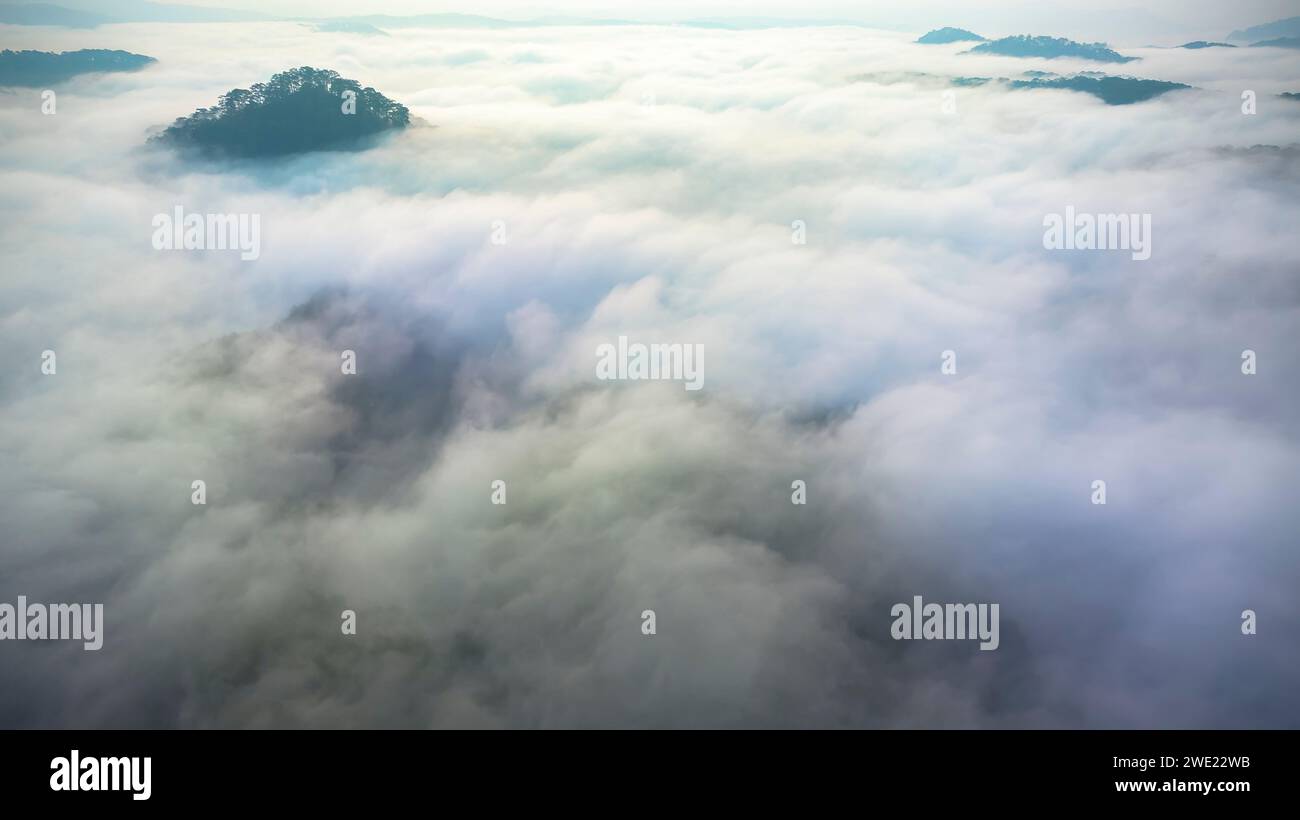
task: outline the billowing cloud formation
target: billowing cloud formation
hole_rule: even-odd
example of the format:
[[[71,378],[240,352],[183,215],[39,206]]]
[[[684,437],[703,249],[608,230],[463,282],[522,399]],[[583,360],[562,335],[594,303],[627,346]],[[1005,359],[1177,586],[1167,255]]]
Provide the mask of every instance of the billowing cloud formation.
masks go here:
[[[36,90],[0,98],[3,252],[0,472],[0,598],[105,603],[105,648],[95,654],[68,643],[0,642],[0,725],[19,726],[1295,726],[1299,675],[1295,488],[1300,464],[1295,421],[1300,252],[1291,237],[1300,179],[1295,139],[1300,107],[1275,95],[1300,88],[1300,58],[1280,50],[1129,50],[1131,73],[1196,87],[1123,108],[1070,92],[948,87],[940,78],[1096,68],[1085,63],[978,57],[855,28],[723,32],[646,28],[394,32],[383,40],[262,24],[6,31],[16,48],[123,48],[160,58],[140,74],[84,78],[59,89],[57,114],[44,116]],[[292,64],[330,67],[400,101],[426,122],[366,152],[314,155],[275,164],[193,165],[142,146],[149,130]],[[596,380],[594,350],[618,337],[705,345],[705,387]],[[1000,603],[1001,647],[982,653],[972,641],[891,641],[890,606],[912,600]],[[188,212],[259,213],[262,255],[153,250],[151,218],[179,204]],[[1043,217],[1065,210],[1152,215],[1152,256],[1043,249]],[[340,634],[341,610],[358,613],[358,635]],[[789,503],[793,480],[807,481],[808,505]],[[192,480],[207,481],[207,505],[190,504]],[[1240,633],[1243,609],[1258,613],[1258,635]],[[642,610],[656,610],[657,635],[641,635]],[[341,351],[357,352],[357,375],[340,373]],[[45,349],[57,351],[58,375],[40,374]],[[1242,350],[1256,351],[1258,374],[1241,374]],[[1095,479],[1107,481],[1108,504],[1090,503]],[[1242,91],[1256,92],[1259,113],[1242,114]],[[957,374],[940,374],[944,350],[957,353]],[[506,505],[489,503],[494,480],[508,486]]]

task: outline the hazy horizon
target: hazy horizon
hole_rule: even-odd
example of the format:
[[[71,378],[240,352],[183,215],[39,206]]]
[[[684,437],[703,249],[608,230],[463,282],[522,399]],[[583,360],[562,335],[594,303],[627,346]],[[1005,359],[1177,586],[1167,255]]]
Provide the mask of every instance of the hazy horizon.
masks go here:
[[[553,15],[624,19],[660,23],[713,17],[774,18],[809,21],[840,20],[893,30],[922,32],[945,26],[964,27],[987,35],[1040,34],[1102,40],[1126,45],[1165,44],[1164,39],[1221,39],[1233,31],[1294,16],[1300,12],[1290,0],[1249,0],[1231,5],[1200,0],[1189,4],[1168,0],[1138,3],[1127,0],[1105,0],[1084,3],[1077,0],[992,0],[975,9],[970,4],[945,0],[918,0],[901,9],[892,3],[839,0],[812,0],[796,3],[789,0],[668,0],[664,2],[612,4],[590,0],[565,0],[537,3],[514,0],[484,0],[476,3],[436,2],[432,0],[382,0],[360,3],[355,0],[266,0],[260,3],[237,0],[177,0],[171,4],[235,10],[290,17],[443,14],[468,14],[523,21]],[[139,0],[66,0],[54,4],[104,13]],[[17,5],[17,0],[0,0],[0,4]]]

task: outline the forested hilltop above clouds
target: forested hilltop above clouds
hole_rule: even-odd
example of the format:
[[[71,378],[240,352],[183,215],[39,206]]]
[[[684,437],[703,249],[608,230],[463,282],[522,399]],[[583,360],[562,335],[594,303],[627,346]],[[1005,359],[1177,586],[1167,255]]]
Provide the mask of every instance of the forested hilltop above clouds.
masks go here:
[[[76,76],[89,73],[134,71],[156,62],[154,58],[119,50],[86,49],[77,51],[58,53],[29,50],[21,51],[4,50],[0,55],[0,86],[21,86],[32,87],[56,84]]]
[[[344,150],[357,147],[363,138],[410,125],[409,109],[374,90],[331,70],[302,67],[275,74],[268,82],[228,91],[215,105],[179,119],[151,141],[184,150],[191,150],[213,157],[250,158],[279,156],[317,150]]]

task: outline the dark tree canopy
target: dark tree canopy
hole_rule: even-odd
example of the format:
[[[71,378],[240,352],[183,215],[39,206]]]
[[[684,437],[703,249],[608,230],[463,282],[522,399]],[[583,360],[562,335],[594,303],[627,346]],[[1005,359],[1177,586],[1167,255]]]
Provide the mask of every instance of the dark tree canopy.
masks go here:
[[[1137,58],[1125,57],[1107,47],[1104,43],[1080,43],[1066,39],[1041,36],[1019,35],[979,44],[971,49],[971,53],[989,53],[1007,56],[1048,58],[1071,57],[1106,62],[1129,62]]]
[[[1174,90],[1191,88],[1181,83],[1136,78],[1108,76],[1099,77],[1078,76],[1047,79],[1039,78],[1010,82],[1011,88],[1044,88],[1065,89],[1089,93],[1101,99],[1108,105],[1125,105],[1144,101]]]
[[[182,150],[191,150],[210,156],[240,158],[272,157],[319,150],[345,150],[358,147],[363,137],[406,126],[410,123],[408,108],[331,70],[302,67],[275,74],[268,82],[231,90],[222,96],[215,106],[197,110],[194,114],[178,119],[154,140]],[[349,91],[355,94],[354,113],[344,113]]]
[[[967,41],[984,41],[986,38],[964,29],[949,27],[945,27],[928,32],[915,42],[922,44],[944,44]]]
[[[45,86],[55,84],[84,73],[133,71],[155,62],[154,58],[119,50],[89,49],[59,53],[36,51],[17,51],[5,50],[0,53],[0,86]]]

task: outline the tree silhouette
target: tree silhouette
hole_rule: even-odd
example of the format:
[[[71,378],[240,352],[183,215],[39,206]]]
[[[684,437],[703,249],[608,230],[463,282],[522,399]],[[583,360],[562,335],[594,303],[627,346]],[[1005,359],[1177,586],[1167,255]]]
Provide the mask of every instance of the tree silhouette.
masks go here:
[[[1103,43],[1081,43],[1062,38],[1040,36],[1018,35],[980,44],[972,48],[970,53],[987,53],[1018,57],[1033,57],[1046,58],[1069,57],[1086,59],[1104,62],[1130,62],[1138,59],[1123,56],[1112,50]]]
[[[316,150],[345,150],[359,148],[364,137],[409,125],[409,110],[373,89],[330,70],[300,67],[275,74],[267,83],[255,83],[248,89],[237,88],[225,93],[213,107],[197,109],[191,116],[179,118],[153,141],[210,156],[245,158],[281,156]],[[355,94],[355,110],[345,104],[348,90]]]
[[[135,71],[157,61],[153,58],[118,50],[88,49],[61,53],[5,50],[0,53],[0,86],[40,86],[58,83],[84,73]]]

